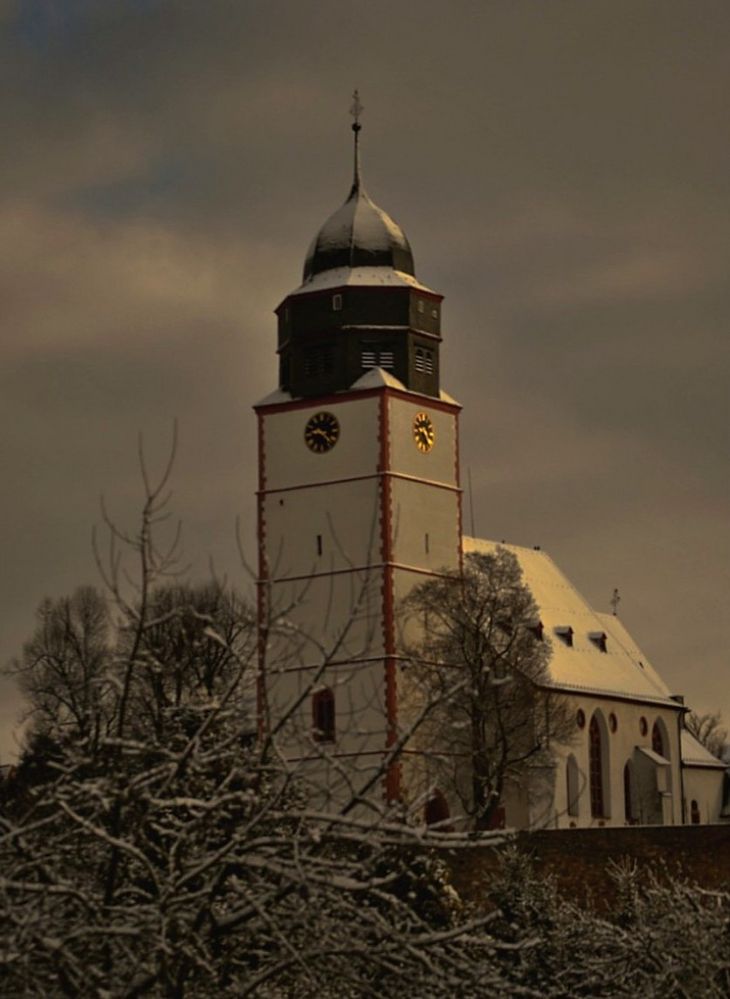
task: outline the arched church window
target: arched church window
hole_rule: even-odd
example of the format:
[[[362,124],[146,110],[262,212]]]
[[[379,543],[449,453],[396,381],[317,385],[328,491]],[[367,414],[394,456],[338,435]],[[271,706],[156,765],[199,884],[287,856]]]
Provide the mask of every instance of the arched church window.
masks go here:
[[[333,742],[335,739],[336,725],[334,692],[329,688],[322,688],[314,693],[312,697],[313,738],[317,741],[324,742]]]
[[[580,792],[579,781],[579,768],[575,757],[572,753],[568,758],[566,768],[567,794],[567,810],[569,816],[579,816],[579,796]]]
[[[604,767],[605,739],[596,714],[594,714],[589,725],[589,764],[591,815],[595,818],[602,818],[606,816],[605,804]]]
[[[664,736],[660,725],[658,721],[655,721],[652,728],[652,750],[660,756],[665,757],[666,755],[665,749],[666,749]]]
[[[633,825],[638,820],[634,810],[633,799],[633,778],[631,761],[627,761],[623,774],[624,804],[625,820],[627,824]]]

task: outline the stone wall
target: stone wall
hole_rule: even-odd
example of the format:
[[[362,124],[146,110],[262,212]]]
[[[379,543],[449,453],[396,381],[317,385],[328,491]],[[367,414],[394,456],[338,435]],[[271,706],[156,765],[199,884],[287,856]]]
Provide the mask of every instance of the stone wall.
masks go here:
[[[637,862],[640,867],[652,867],[671,876],[683,876],[705,888],[730,890],[730,824],[697,826],[665,826],[559,830],[517,833],[513,842],[532,857],[537,871],[553,875],[566,898],[599,910],[611,905],[614,893],[613,884],[608,872],[610,862],[628,858]],[[477,846],[457,853],[449,860],[455,887],[463,897],[476,901],[487,896],[491,874],[499,863],[500,848]]]

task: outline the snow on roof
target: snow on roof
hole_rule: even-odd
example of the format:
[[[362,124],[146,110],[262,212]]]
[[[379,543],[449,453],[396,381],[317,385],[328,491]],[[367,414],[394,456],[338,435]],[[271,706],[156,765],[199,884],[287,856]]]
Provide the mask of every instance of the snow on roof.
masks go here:
[[[658,753],[654,750],[644,746],[636,746],[637,750],[650,759],[654,764],[661,766],[671,766],[671,762],[662,755]]]
[[[293,397],[289,392],[279,388],[270,393],[254,404],[254,408],[288,402],[292,401]]]
[[[708,767],[722,769],[727,768],[727,764],[720,760],[711,753],[688,730],[683,729],[681,733],[681,748],[682,762],[684,766],[695,767]]]
[[[402,382],[386,371],[379,367],[373,367],[364,374],[351,385],[348,391],[355,390],[362,390],[386,386],[398,389],[404,391],[408,391]]]
[[[523,578],[537,603],[545,635],[552,639],[552,654],[549,668],[554,686],[572,690],[576,693],[598,693],[679,707],[671,697],[669,690],[616,616],[595,612],[544,551],[503,544],[504,548],[516,555],[523,573]],[[499,544],[494,541],[463,537],[464,552],[493,552]],[[558,628],[573,628],[572,646],[555,637]],[[605,653],[589,636],[598,632],[605,632],[607,636]]]
[[[412,393],[396,377],[379,367],[373,367],[367,371],[349,387],[338,394],[354,391],[362,391],[375,388],[389,387],[421,397],[421,393]],[[290,402],[295,398],[287,391],[278,388],[254,404],[254,408]],[[445,391],[440,391],[439,396],[440,400],[449,404],[459,406],[458,402]]]
[[[290,294],[300,294],[325,290],[346,286],[377,286],[408,287],[426,292],[433,295],[437,294],[417,280],[414,276],[387,266],[348,267],[342,266],[322,271],[307,279]]]

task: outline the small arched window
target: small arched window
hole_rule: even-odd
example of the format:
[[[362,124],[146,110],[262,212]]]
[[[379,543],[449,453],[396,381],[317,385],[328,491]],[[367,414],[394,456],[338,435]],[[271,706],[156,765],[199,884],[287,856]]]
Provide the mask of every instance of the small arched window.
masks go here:
[[[589,726],[589,765],[591,812],[593,818],[605,818],[604,769],[604,737],[596,715],[594,713]]]
[[[317,741],[324,742],[333,742],[335,738],[336,726],[334,692],[329,688],[324,688],[315,692],[312,697],[313,738]]]
[[[700,811],[699,806],[697,801],[693,799],[691,802],[691,824],[700,824],[701,820]]]
[[[430,826],[438,825],[445,830],[444,823],[448,822],[450,815],[449,807],[445,797],[439,789],[435,788],[431,792],[424,806],[424,816],[426,824]]]
[[[566,769],[567,793],[567,810],[569,816],[579,816],[579,795],[580,791],[579,782],[579,771],[577,761],[574,755],[572,754],[568,757]]]

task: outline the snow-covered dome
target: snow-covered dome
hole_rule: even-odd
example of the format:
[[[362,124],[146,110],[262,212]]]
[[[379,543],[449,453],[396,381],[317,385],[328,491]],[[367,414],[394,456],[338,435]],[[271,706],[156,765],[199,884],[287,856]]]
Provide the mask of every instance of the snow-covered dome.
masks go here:
[[[392,218],[372,201],[362,185],[356,148],[355,176],[351,191],[346,201],[324,224],[311,243],[305,260],[303,277],[304,283],[321,272],[336,268],[385,267],[410,275],[415,275],[412,251],[404,232]]]

